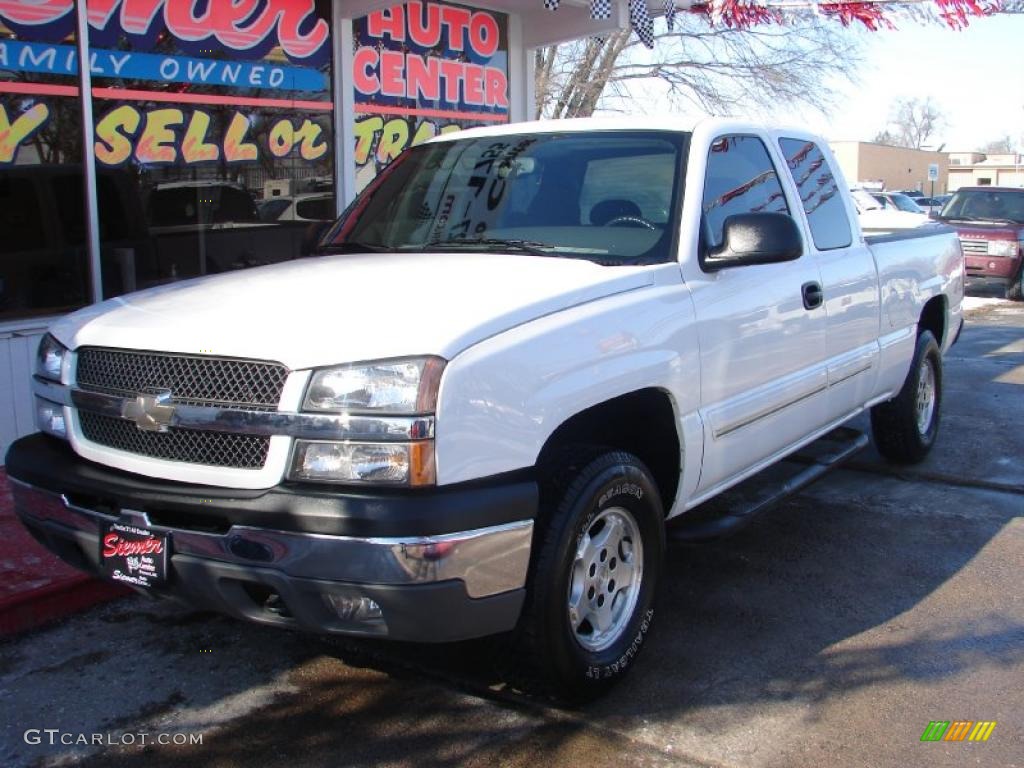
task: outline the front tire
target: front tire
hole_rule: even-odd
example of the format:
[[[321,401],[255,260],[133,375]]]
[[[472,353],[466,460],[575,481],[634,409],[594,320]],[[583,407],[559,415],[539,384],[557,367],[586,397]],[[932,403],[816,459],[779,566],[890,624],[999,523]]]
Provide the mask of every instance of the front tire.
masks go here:
[[[937,341],[930,331],[924,330],[919,334],[911,367],[902,389],[896,397],[871,409],[871,423],[876,447],[883,457],[892,463],[911,464],[921,462],[930,451],[938,435],[942,395],[942,357]]]
[[[539,527],[525,606],[513,640],[515,681],[528,690],[547,694],[572,704],[598,697],[626,673],[644,643],[653,618],[653,600],[665,553],[664,513],[658,490],[647,468],[635,456],[622,452],[603,452],[576,467],[563,467],[559,477],[548,486],[546,518]]]

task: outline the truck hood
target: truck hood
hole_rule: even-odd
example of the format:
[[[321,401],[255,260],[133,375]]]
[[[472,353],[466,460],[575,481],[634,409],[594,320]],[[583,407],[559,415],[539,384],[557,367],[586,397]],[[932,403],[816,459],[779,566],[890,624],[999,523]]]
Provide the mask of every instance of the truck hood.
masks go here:
[[[310,258],[166,285],[102,302],[60,319],[50,331],[68,347],[101,346],[272,360],[294,369],[411,355],[436,354],[448,359],[484,339],[543,316],[604,297],[644,287],[653,281],[651,267],[606,267],[584,260],[478,253],[348,255]]]

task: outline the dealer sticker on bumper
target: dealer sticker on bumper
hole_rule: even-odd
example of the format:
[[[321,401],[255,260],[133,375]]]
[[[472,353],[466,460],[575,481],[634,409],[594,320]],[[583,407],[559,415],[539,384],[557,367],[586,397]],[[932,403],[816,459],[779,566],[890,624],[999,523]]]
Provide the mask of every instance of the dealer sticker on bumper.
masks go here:
[[[133,586],[148,588],[158,585],[165,581],[167,571],[168,537],[142,528],[114,523],[107,526],[103,533],[100,545],[101,570],[108,578]]]

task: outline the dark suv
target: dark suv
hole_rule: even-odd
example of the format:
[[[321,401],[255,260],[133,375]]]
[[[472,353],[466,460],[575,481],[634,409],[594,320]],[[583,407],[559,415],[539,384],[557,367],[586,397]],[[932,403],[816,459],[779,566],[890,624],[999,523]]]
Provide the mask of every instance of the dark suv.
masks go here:
[[[966,274],[969,281],[1004,285],[1007,298],[1018,301],[1024,300],[1024,276],[1022,272],[1022,242],[1024,238],[1024,188],[986,187],[960,188],[942,209],[937,218],[954,226],[958,231],[966,263]]]

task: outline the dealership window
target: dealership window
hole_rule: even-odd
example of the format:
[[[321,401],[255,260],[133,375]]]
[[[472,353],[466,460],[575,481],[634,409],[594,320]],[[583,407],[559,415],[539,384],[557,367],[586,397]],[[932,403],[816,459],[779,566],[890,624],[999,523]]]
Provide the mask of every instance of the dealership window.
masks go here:
[[[510,118],[509,72],[509,20],[507,14],[450,2],[399,3],[353,21],[353,89],[355,120],[353,131],[356,190],[362,190],[407,147],[418,145],[433,137],[472,127],[507,123]]]
[[[147,22],[123,15],[127,5],[90,25],[94,98],[95,151],[100,189],[98,204],[105,297],[193,277],[294,259],[308,253],[321,223],[334,218],[334,141],[329,0],[293,0],[282,15],[280,2],[261,6],[241,23],[232,18],[230,5],[210,3],[202,12],[174,13],[168,0],[163,11]],[[196,25],[209,33],[197,41]]]
[[[75,73],[64,66],[76,47],[71,28],[56,29],[34,23],[33,4],[7,4],[0,12],[0,147],[0,227],[5,235],[0,240],[0,321],[53,314],[80,307],[90,300],[90,281],[86,231],[79,92]]]
[[[848,215],[835,177],[826,159],[818,146],[813,142],[797,139],[782,138],[779,142],[791,176],[795,184],[806,214],[815,246],[820,251],[849,247],[852,242],[852,235]]]

